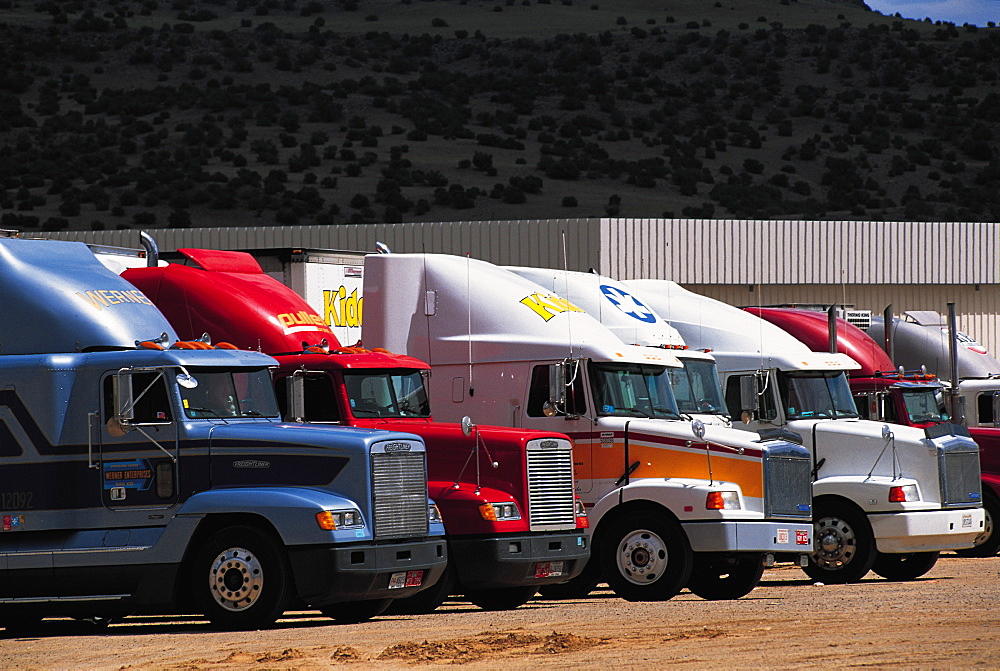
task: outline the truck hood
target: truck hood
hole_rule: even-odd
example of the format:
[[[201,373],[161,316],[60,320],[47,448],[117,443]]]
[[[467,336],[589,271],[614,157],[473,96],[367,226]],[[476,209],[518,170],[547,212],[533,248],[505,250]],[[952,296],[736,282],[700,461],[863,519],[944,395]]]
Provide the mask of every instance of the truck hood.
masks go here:
[[[212,424],[211,437],[213,448],[217,446],[244,446],[252,443],[254,447],[270,447],[287,449],[304,448],[325,448],[348,452],[360,452],[383,451],[386,443],[404,443],[409,446],[403,451],[424,452],[424,441],[417,435],[395,431],[388,431],[364,428],[288,423],[272,423],[256,421],[236,420],[225,423],[221,420],[207,420]]]

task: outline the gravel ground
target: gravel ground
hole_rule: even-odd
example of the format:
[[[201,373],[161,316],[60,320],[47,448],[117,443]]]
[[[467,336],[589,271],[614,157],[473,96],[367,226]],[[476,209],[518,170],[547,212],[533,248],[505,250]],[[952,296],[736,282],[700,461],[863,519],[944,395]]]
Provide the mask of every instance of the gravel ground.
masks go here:
[[[668,664],[676,668],[736,667],[799,668],[862,667],[929,668],[1000,668],[997,634],[1000,629],[1000,558],[964,559],[944,555],[931,572],[917,581],[894,584],[871,573],[861,583],[841,586],[813,584],[798,569],[787,565],[767,570],[759,587],[737,601],[705,601],[685,591],[667,603],[629,603],[601,590],[584,599],[556,602],[538,597],[516,611],[485,612],[465,602],[449,602],[433,615],[381,617],[363,624],[338,625],[314,612],[289,612],[274,629],[252,632],[216,632],[196,617],[133,617],[101,629],[67,620],[46,620],[33,636],[0,639],[0,668],[179,669],[321,669],[351,665],[360,668],[415,668],[459,664],[472,668],[654,668]]]

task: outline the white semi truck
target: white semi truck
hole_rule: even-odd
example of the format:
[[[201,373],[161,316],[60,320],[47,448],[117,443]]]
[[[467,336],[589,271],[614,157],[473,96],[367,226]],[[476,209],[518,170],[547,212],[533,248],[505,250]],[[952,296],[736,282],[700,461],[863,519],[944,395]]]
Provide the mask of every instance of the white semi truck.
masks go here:
[[[826,582],[858,581],[871,570],[889,579],[910,580],[927,572],[936,562],[939,551],[971,547],[976,536],[983,531],[978,446],[966,435],[955,434],[950,424],[924,430],[859,419],[844,372],[859,366],[844,354],[816,353],[779,328],[747,312],[686,290],[675,283],[661,280],[635,280],[623,282],[682,333],[686,342],[694,348],[710,348],[718,363],[730,414],[742,421],[733,423],[750,431],[784,428],[799,434],[812,455],[816,551],[806,571],[812,578]]]
[[[440,418],[453,422],[470,415],[479,421],[564,432],[574,440],[574,464],[579,493],[590,511],[593,559],[576,585],[586,592],[603,577],[619,596],[631,600],[669,599],[684,587],[705,598],[737,598],[749,592],[760,579],[765,561],[790,553],[804,563],[812,547],[810,461],[806,449],[787,441],[681,419],[666,373],[680,366],[672,351],[627,345],[573,303],[511,272],[482,261],[448,255],[390,254],[366,256],[364,343],[421,358],[431,364],[430,399]]]

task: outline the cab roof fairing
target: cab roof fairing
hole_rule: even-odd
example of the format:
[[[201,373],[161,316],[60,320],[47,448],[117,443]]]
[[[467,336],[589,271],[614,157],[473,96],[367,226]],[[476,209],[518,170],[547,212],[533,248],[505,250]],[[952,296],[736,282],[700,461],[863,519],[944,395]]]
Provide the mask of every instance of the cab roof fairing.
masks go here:
[[[714,351],[713,354],[716,358],[720,371],[724,372],[769,369],[804,372],[813,371],[850,371],[860,368],[859,364],[845,354],[820,353],[808,351],[803,353],[772,352],[768,353],[752,352],[724,352]]]
[[[617,280],[596,274],[573,271],[510,266],[506,269],[568,299],[572,303],[584,310],[627,344],[656,347],[667,346],[681,347],[687,345],[680,333],[653,309],[642,301]]]
[[[720,351],[770,353],[777,351],[790,353],[811,352],[806,345],[778,327],[741,309],[722,302],[690,291],[670,280],[623,280],[623,285],[634,291],[647,304],[679,331],[687,344],[694,349],[710,349],[717,358]]]
[[[77,352],[94,348],[132,348],[137,341],[158,338],[164,332],[172,342],[178,340],[174,330],[159,310],[137,289],[104,266],[84,243],[63,241],[0,238],[0,284],[3,288],[4,312],[7,318],[0,321],[0,350],[4,355],[39,354],[50,352]]]
[[[203,263],[205,268],[175,263],[155,268],[135,268],[125,271],[121,276],[149,295],[176,327],[182,339],[195,339],[207,332],[214,341],[226,341],[244,349],[258,349],[270,353],[301,351],[304,343],[315,346],[325,339],[333,349],[341,345],[314,309],[292,290],[263,272],[257,262],[248,254],[237,252],[215,252],[209,250],[179,249],[191,260]]]
[[[434,365],[468,363],[471,357],[474,362],[558,360],[571,357],[673,366],[681,365],[673,354],[627,345],[583,310],[548,289],[491,263],[465,257],[437,254],[391,254],[366,256],[365,291],[366,298],[363,337],[366,346],[377,346],[423,359]]]

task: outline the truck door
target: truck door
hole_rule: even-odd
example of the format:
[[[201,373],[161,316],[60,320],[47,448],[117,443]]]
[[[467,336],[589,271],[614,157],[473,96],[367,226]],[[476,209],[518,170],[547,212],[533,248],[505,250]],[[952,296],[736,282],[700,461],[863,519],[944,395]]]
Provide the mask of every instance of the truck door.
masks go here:
[[[114,371],[106,375],[103,381],[103,407],[99,458],[103,505],[111,510],[145,509],[170,507],[178,501],[178,437],[175,414],[171,404],[166,381],[167,369]]]
[[[567,434],[573,441],[574,474],[578,493],[590,492],[593,487],[593,451],[599,448],[600,436],[596,435],[593,423],[586,418],[586,403],[583,378],[585,374],[583,363],[577,360],[571,371],[564,363],[535,365],[532,370],[527,402],[525,428],[553,431]]]

